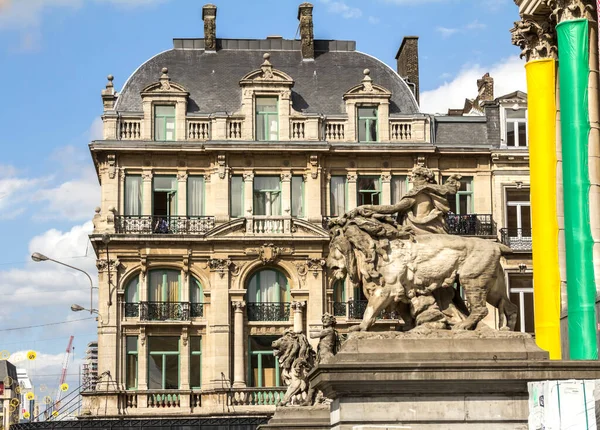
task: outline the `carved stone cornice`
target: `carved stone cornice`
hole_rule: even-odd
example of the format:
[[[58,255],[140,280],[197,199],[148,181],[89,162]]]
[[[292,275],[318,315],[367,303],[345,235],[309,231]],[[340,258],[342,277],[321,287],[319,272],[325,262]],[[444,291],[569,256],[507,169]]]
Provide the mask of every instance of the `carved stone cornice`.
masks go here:
[[[559,23],[570,20],[585,18],[589,20],[595,20],[594,11],[594,0],[548,0],[547,5],[551,8],[552,12],[550,17],[554,22]]]
[[[97,270],[100,272],[108,271],[108,263],[106,259],[98,259],[96,263]],[[110,270],[113,272],[117,272],[120,268],[124,267],[120,261],[121,260],[115,259],[111,259],[110,262]]]
[[[207,263],[207,267],[209,268],[211,272],[217,272],[222,279],[228,270],[229,270],[229,266],[234,263],[229,259],[209,259]]]
[[[524,18],[520,21],[515,21],[513,29],[510,30],[512,35],[512,44],[517,46],[523,51],[519,56],[527,61],[548,58],[557,58],[557,47],[555,26],[548,21],[538,21],[528,18]]]

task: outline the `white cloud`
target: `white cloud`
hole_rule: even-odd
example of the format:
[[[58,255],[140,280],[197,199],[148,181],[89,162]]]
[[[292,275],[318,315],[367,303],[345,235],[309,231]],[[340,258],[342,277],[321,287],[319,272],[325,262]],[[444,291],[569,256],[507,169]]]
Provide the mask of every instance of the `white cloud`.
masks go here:
[[[468,24],[464,27],[467,30],[481,30],[487,28],[487,25],[483,23],[479,22],[479,20],[477,19],[472,22]]]
[[[371,16],[368,17],[368,22],[371,24],[375,25],[379,23],[380,21],[381,20],[377,17]]]
[[[338,14],[342,16],[343,18],[348,19],[360,18],[363,14],[362,10],[358,8],[349,6],[345,2],[341,1],[327,0],[321,0],[321,2],[327,5],[328,12]]]
[[[494,92],[496,97],[518,90],[526,91],[526,84],[524,62],[517,56],[513,56],[488,67],[484,67],[480,65],[466,65],[452,81],[446,82],[438,88],[421,93],[421,111],[429,113],[446,113],[449,108],[459,108],[463,106],[465,98],[474,98],[477,94],[476,81],[488,71],[494,79]]]
[[[476,18],[476,20],[463,26],[459,28],[437,27],[435,31],[439,32],[444,39],[448,38],[456,34],[460,33],[464,33],[471,32],[479,30],[483,30],[487,28],[486,24],[480,22]]]
[[[457,33],[460,31],[459,29],[455,28],[437,27],[436,30],[438,32],[442,35],[443,38],[448,38]]]
[[[21,176],[14,166],[4,165],[0,167],[0,220],[5,219],[12,219],[25,212],[27,204],[29,204],[31,195],[35,192],[35,189],[49,183],[52,177],[28,178]]]

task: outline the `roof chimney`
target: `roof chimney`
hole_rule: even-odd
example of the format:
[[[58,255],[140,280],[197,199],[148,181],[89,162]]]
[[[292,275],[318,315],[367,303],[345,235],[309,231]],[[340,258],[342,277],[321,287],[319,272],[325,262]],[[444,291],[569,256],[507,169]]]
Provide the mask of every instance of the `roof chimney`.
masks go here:
[[[300,22],[300,26],[301,46],[302,56],[304,60],[314,60],[315,55],[314,52],[314,43],[313,22],[312,11],[314,6],[310,3],[303,3],[299,6],[298,13],[298,19]]]
[[[494,79],[487,72],[481,79],[477,80],[478,94],[478,99],[480,102],[487,101],[494,101]]]
[[[417,102],[418,104],[420,100],[419,93],[419,66],[418,43],[418,36],[405,36],[396,55],[397,65],[397,71],[399,75],[409,83]]]
[[[217,7],[212,4],[208,4],[203,6],[202,13],[202,18],[204,22],[204,29],[205,51],[212,52],[216,52],[216,23]]]

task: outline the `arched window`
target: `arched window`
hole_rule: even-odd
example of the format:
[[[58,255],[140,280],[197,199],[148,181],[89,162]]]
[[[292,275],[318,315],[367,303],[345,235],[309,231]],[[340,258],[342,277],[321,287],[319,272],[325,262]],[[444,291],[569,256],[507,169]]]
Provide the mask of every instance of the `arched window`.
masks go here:
[[[288,280],[280,271],[273,269],[264,269],[255,273],[250,279],[247,284],[247,309],[249,321],[288,321],[290,316],[290,290]]]
[[[261,303],[278,303],[290,301],[289,284],[286,277],[280,271],[272,269],[265,269],[257,272],[250,278],[247,288],[248,302]]]
[[[190,311],[191,317],[203,317],[203,301],[204,303],[203,287],[200,281],[196,277],[191,277],[190,282],[189,301],[190,299]]]
[[[139,275],[132,278],[126,286],[125,289],[125,317],[139,317]]]
[[[150,302],[180,302],[180,294],[181,276],[180,271],[174,270],[161,269],[150,271],[148,287],[148,296]]]

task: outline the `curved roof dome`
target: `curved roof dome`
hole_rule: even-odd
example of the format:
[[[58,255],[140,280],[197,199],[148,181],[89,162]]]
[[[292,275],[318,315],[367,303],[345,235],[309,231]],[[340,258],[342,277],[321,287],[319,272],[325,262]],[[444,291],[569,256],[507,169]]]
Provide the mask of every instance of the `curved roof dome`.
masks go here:
[[[237,112],[241,106],[241,89],[239,82],[247,73],[260,67],[265,50],[221,50],[216,53],[207,53],[203,50],[189,49],[173,49],[155,56],[142,65],[127,81],[119,97],[116,109],[121,112],[142,111],[141,91],[149,84],[157,82],[163,67],[167,67],[171,81],[182,85],[189,92],[188,113],[194,113]],[[300,50],[270,51],[273,67],[290,75],[296,81],[292,91],[293,108],[299,112],[335,115],[345,113],[343,94],[362,81],[364,68],[370,69],[373,82],[391,91],[390,114],[412,114],[420,112],[411,90],[398,74],[387,65],[371,56],[353,50],[318,52],[314,61],[303,61]]]

